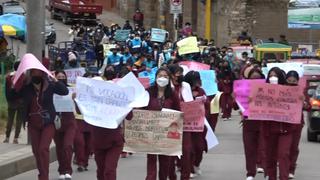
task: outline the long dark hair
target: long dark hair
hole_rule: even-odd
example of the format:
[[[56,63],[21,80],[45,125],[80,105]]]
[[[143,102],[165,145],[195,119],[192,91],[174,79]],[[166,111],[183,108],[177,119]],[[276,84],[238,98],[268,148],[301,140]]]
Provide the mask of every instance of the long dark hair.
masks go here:
[[[258,73],[259,74],[261,78],[259,79],[265,79],[265,75],[262,73],[261,69],[260,69],[256,67],[254,67],[254,68],[250,70],[248,75],[248,79],[250,79],[253,73]]]
[[[286,75],[286,79],[290,78],[288,77],[293,77],[297,79],[299,82],[299,75],[297,71],[291,70],[293,71],[289,71]]]
[[[191,88],[195,86],[197,83],[198,82],[200,83],[200,87],[202,83],[201,81],[200,74],[200,73],[196,71],[189,71],[184,77],[184,81],[190,84]]]
[[[283,72],[280,68],[276,67],[273,67],[273,69],[272,67],[268,73],[268,76],[266,82],[269,83],[270,83],[270,80],[269,80],[271,72],[274,72],[277,76],[278,80],[278,84],[283,85],[287,84],[286,83],[286,78]]]
[[[166,68],[163,67],[159,68],[155,76],[155,84],[152,86],[150,88],[151,91],[150,96],[157,98],[158,98],[158,86],[156,82],[156,79],[159,73],[163,71],[165,71],[168,75],[169,79],[169,83],[168,84],[165,88],[164,96],[165,98],[166,99],[171,97],[173,91],[171,87],[171,74],[169,70]]]
[[[60,73],[64,74],[66,78],[67,81],[67,75],[65,71],[63,70],[56,70],[55,72],[55,76],[56,76]]]

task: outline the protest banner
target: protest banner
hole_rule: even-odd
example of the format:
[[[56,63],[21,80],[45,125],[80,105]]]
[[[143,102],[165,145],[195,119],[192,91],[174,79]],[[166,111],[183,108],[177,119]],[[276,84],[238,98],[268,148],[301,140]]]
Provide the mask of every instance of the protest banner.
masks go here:
[[[248,115],[249,114],[248,118],[255,120],[267,120],[281,122],[296,124],[301,124],[301,119],[303,103],[303,97],[304,97],[302,88],[298,86],[286,86],[278,85],[263,83],[258,83],[251,87],[250,97],[252,98],[249,104],[249,110]]]
[[[85,68],[76,68],[74,69],[66,69],[65,72],[67,76],[68,83],[72,84],[76,84],[76,79],[78,76],[82,76],[84,75],[86,71]]]
[[[123,42],[127,40],[129,38],[130,30],[118,30],[115,32],[115,36],[114,39],[119,42]]]
[[[138,76],[140,78],[149,78],[151,87],[153,84],[154,86],[156,73],[158,69],[156,66],[155,68],[151,69],[150,73],[149,71],[144,71],[139,73]]]
[[[126,120],[124,133],[125,139],[124,151],[128,152],[152,154],[157,154],[173,156],[178,156],[182,155],[182,148],[183,120],[181,112],[152,111],[140,110],[133,110],[133,119],[127,122]]]
[[[181,110],[184,114],[183,131],[186,132],[203,132],[204,128],[205,110],[204,103],[201,101],[195,100],[197,101],[183,102],[180,103],[181,109]]]
[[[61,96],[56,94],[54,94],[53,99],[53,103],[55,107],[56,112],[74,112],[75,110],[75,106],[74,102],[72,98],[72,94],[75,93],[75,87],[68,87],[69,91],[69,94],[65,96]]]
[[[305,74],[304,73],[303,63],[299,62],[294,62],[296,63],[268,63],[267,65],[268,71],[274,67],[278,67],[283,70],[287,73],[292,70],[293,70],[297,71],[300,77],[301,77]]]
[[[210,125],[206,119],[205,120],[205,125],[207,129],[206,137],[207,145],[208,150],[209,150],[218,145],[219,143],[219,142]]]
[[[217,92],[217,93],[214,97],[210,103],[210,114],[216,114],[220,112],[220,98],[223,93],[221,92]]]
[[[161,43],[165,42],[167,31],[162,29],[152,28],[151,31],[151,41],[155,42],[159,42]]]
[[[192,70],[196,71],[205,70],[210,70],[210,66],[206,64],[201,63],[192,61],[183,61],[178,64],[184,68],[184,70],[188,71],[185,73],[184,71],[184,75],[185,74],[190,71]]]
[[[305,64],[303,65],[304,71],[304,75],[320,75],[320,65],[318,64]]]
[[[218,92],[218,88],[216,80],[216,75],[214,70],[200,70],[199,73],[200,73],[200,77],[202,82],[202,87],[204,90],[207,96],[210,96],[216,94]]]
[[[259,83],[263,83],[266,81],[264,80],[258,79],[260,80],[238,80],[234,81],[233,89],[236,101],[243,115],[244,116],[248,116],[249,106],[249,97],[252,87]]]
[[[34,69],[40,70],[47,74],[48,76],[53,77],[53,74],[42,65],[41,62],[32,54],[28,53],[24,55],[21,61],[16,73],[15,74],[13,82],[14,86],[15,85],[19,79],[27,70]]]
[[[194,37],[191,37],[185,38],[177,42],[178,50],[179,55],[181,55],[193,53],[198,53],[200,50],[198,46],[197,38],[193,36]]]

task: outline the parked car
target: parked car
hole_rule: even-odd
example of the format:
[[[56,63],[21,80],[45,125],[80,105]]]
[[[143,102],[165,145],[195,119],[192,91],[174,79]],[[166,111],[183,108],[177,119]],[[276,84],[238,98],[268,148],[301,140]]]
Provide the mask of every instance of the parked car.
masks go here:
[[[25,15],[26,13],[25,9],[22,7],[18,1],[9,1],[2,3],[1,10],[2,8],[1,15],[4,14],[12,14]]]

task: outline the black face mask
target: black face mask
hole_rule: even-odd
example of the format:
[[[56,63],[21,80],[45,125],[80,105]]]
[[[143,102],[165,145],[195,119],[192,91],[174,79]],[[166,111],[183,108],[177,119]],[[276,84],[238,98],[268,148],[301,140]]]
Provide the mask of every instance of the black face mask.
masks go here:
[[[289,83],[286,85],[291,86],[298,86],[298,84],[291,84]]]
[[[69,65],[72,67],[76,67],[77,63],[76,61],[69,61]]]
[[[180,85],[182,83],[184,78],[183,75],[177,77],[177,81]]]
[[[31,79],[31,80],[33,84],[37,84],[37,85],[43,82],[43,78],[40,76],[33,76]]]
[[[63,84],[67,85],[67,80],[65,79],[58,79],[58,81],[63,83]]]
[[[117,56],[117,52],[113,52],[114,57],[116,54]]]

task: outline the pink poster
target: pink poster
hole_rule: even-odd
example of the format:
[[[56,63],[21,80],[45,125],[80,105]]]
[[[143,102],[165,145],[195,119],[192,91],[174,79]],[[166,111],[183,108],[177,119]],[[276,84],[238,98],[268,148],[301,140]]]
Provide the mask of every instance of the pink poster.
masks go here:
[[[33,69],[37,69],[42,71],[46,73],[50,76],[53,77],[52,73],[46,69],[36,57],[32,54],[29,53],[24,55],[18,68],[13,81],[13,84],[16,84],[20,77],[28,70]]]
[[[199,71],[202,70],[210,70],[210,66],[202,63],[191,61],[183,61],[178,64],[183,65],[184,65],[188,67],[189,70]]]
[[[300,124],[301,122],[302,111],[303,103],[303,89],[299,86],[288,86],[276,85],[264,83],[265,84],[257,84],[251,87],[250,96],[252,99],[249,104],[249,119],[258,120],[266,120],[296,124]]]
[[[233,88],[236,101],[243,115],[244,116],[248,116],[249,112],[249,100],[250,90],[252,86],[258,83],[264,83],[265,81],[264,79],[260,80],[238,80],[234,82],[234,84]]]
[[[204,128],[205,110],[204,103],[201,101],[195,100],[197,101],[185,102],[181,102],[181,111],[184,112],[184,124],[183,131],[186,132],[203,132]]]

